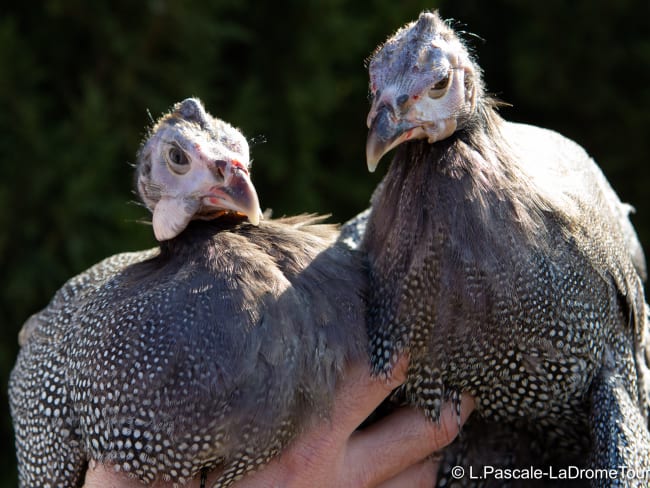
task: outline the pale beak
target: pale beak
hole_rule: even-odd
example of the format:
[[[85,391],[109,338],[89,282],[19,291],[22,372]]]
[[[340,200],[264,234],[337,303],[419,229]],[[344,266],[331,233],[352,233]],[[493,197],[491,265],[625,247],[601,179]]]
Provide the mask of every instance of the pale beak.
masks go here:
[[[204,198],[204,204],[217,209],[233,211],[245,215],[251,224],[258,226],[262,213],[259,204],[259,200],[254,186],[251,181],[248,171],[242,164],[236,161],[217,161],[215,164],[215,172],[219,174],[223,179],[223,183],[212,187]]]
[[[385,104],[380,106],[370,124],[366,147],[366,153],[367,165],[370,172],[374,172],[381,158],[389,151],[400,144],[406,139],[405,132],[414,127],[407,122],[400,120],[395,122],[394,111],[389,105]]]

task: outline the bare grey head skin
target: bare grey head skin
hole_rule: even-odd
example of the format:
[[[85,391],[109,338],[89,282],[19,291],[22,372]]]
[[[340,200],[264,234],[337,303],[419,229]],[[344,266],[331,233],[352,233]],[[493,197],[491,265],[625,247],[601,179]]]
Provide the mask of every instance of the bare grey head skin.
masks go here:
[[[471,60],[466,48],[453,31],[434,13],[424,12],[418,19],[402,28],[374,53],[369,64],[372,104],[366,121],[370,130],[367,145],[367,161],[369,170],[374,171],[381,157],[388,151],[406,141],[420,139],[433,143],[449,137],[471,119],[477,105],[477,98],[483,96],[483,88],[479,69]]]
[[[476,397],[478,418],[468,423],[460,440],[445,458],[440,473],[454,465],[561,465],[650,467],[650,435],[648,431],[648,319],[643,293],[644,257],[628,215],[630,207],[622,204],[593,160],[577,144],[549,130],[505,121],[496,113],[497,102],[485,93],[480,69],[459,37],[435,12],[425,12],[398,31],[373,53],[369,63],[371,106],[368,116],[367,165],[372,172],[386,152],[396,149],[386,176],[373,196],[361,247],[370,262],[370,288],[368,324],[373,370],[378,375],[387,374],[401,351],[408,350],[412,362],[404,391],[405,399],[436,420],[442,401],[464,392]],[[359,222],[350,224],[351,229],[364,228]],[[490,446],[482,456],[477,446]]]
[[[246,216],[253,225],[257,225],[261,217],[258,197],[249,175],[250,164],[248,143],[240,131],[223,121],[215,118],[206,112],[200,100],[192,97],[176,104],[169,113],[157,122],[138,154],[136,177],[137,190],[141,199],[153,215],[153,227],[156,238],[160,241],[172,239],[182,231],[192,219],[211,219],[226,213],[234,213]]]

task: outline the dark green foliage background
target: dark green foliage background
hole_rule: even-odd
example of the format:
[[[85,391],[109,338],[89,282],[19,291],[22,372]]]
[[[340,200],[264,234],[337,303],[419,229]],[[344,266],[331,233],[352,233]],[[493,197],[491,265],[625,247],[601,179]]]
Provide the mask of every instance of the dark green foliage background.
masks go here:
[[[639,210],[634,219],[646,248],[650,250],[650,170],[646,161],[650,152],[650,6],[648,0],[498,1],[293,0],[262,2],[236,0],[204,1],[51,1],[4,3],[0,16],[0,271],[3,286],[0,301],[0,487],[16,485],[13,442],[5,392],[8,375],[16,356],[18,329],[28,316],[45,306],[56,289],[68,278],[109,254],[153,246],[151,227],[138,223],[148,213],[134,202],[131,165],[152,113],[155,118],[173,103],[190,95],[200,96],[212,113],[240,127],[248,137],[264,136],[266,143],[253,145],[253,176],[264,207],[273,207],[275,215],[309,212],[332,213],[335,221],[344,221],[365,207],[381,174],[367,174],[364,157],[367,82],[363,61],[384,38],[426,8],[440,7],[443,16],[458,19],[457,27],[481,36],[465,35],[485,71],[488,88],[513,106],[502,111],[507,118],[552,128],[578,141],[595,157],[623,199]]]

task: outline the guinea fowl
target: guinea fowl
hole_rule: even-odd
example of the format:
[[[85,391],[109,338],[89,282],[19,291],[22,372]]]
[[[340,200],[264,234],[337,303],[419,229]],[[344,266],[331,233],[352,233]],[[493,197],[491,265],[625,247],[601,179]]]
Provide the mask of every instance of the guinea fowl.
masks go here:
[[[411,362],[402,398],[438,420],[442,401],[465,391],[476,398],[478,417],[468,421],[459,440],[445,454],[439,473],[439,485],[501,483],[493,478],[452,480],[449,469],[456,464],[483,476],[483,467],[561,466],[650,469],[650,437],[648,433],[648,321],[642,283],[646,273],[643,253],[628,216],[631,207],[621,203],[596,164],[577,144],[552,131],[504,121],[496,112],[497,103],[485,94],[480,71],[453,30],[436,13],[426,12],[389,38],[369,59],[371,102],[368,118],[367,163],[372,172],[385,152],[398,148],[384,180],[374,194],[361,249],[367,252],[370,268],[368,328],[374,374],[387,374],[401,351],[408,350]],[[602,476],[591,481],[595,486],[618,482]],[[362,227],[355,221],[348,232]],[[554,485],[561,481],[545,479]]]
[[[206,113],[198,99],[186,99],[159,120],[138,153],[137,185],[142,200],[153,213],[153,229],[160,242],[158,249],[112,256],[67,282],[45,309],[28,319],[20,335],[21,350],[10,381],[11,410],[16,431],[20,486],[80,487],[89,459],[109,464],[147,483],[162,479],[181,484],[207,470],[223,469],[216,486],[225,486],[273,457],[313,420],[327,415],[343,368],[348,361],[365,361],[367,344],[365,333],[365,271],[356,253],[335,242],[338,232],[334,226],[322,224],[320,218],[308,216],[259,221],[258,199],[248,173],[248,145],[239,131]]]

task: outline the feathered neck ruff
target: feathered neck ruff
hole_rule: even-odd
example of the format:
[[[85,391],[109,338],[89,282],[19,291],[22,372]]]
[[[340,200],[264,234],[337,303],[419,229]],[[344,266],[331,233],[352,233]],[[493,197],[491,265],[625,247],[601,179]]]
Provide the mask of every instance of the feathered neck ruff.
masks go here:
[[[474,116],[450,138],[431,144],[424,140],[409,142],[399,147],[381,187],[373,197],[373,206],[364,246],[371,253],[381,254],[395,250],[420,249],[425,252],[429,246],[443,246],[451,251],[454,259],[466,264],[482,263],[479,267],[487,271],[496,268],[515,252],[553,252],[559,229],[569,225],[575,204],[567,200],[559,182],[552,188],[540,184],[539,168],[526,167],[527,162],[513,151],[503,132],[505,122],[495,111],[495,102],[488,99],[480,103]]]

